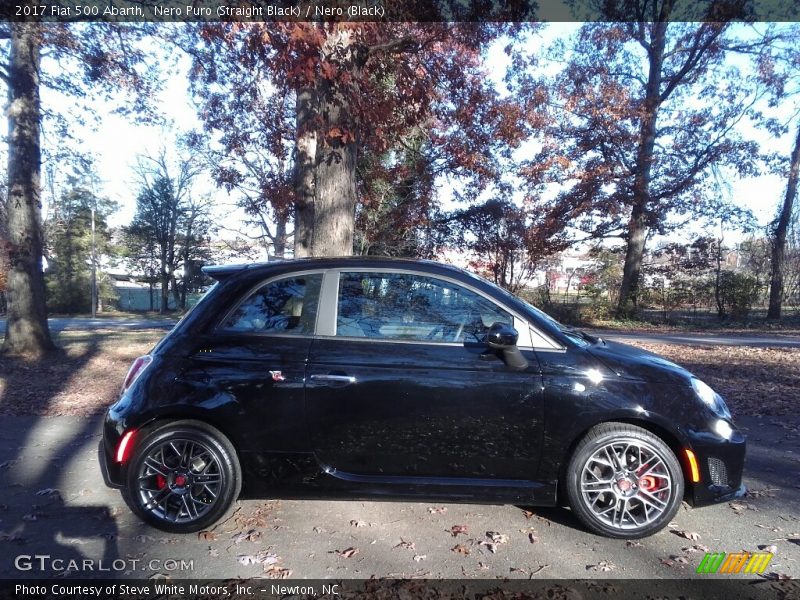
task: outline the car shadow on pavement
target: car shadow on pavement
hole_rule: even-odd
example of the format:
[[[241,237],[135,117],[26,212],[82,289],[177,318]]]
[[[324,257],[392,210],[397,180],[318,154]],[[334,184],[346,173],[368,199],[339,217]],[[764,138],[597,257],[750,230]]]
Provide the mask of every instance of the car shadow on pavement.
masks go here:
[[[103,483],[81,478],[92,472],[77,459],[89,445],[97,446],[97,418],[79,417],[43,417],[56,396],[66,388],[71,376],[82,368],[97,354],[99,348],[95,339],[77,356],[60,355],[34,361],[4,356],[1,376],[4,384],[0,400],[0,414],[4,414],[0,439],[0,489],[5,490],[0,508],[0,577],[16,578],[90,577],[113,564],[119,557],[117,527],[111,507],[102,503],[85,503],[96,491],[91,487]],[[45,385],[34,379],[37,373],[56,370]]]

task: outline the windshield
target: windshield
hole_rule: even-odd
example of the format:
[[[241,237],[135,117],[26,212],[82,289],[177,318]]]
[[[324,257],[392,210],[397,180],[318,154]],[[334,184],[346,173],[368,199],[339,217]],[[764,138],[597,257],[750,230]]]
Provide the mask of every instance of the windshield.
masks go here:
[[[522,298],[514,295],[504,289],[497,286],[500,291],[506,295],[512,297],[523,305],[540,320],[545,322],[560,331],[574,343],[580,346],[587,346],[600,341],[600,338],[586,333],[574,327],[566,325],[560,322]]]

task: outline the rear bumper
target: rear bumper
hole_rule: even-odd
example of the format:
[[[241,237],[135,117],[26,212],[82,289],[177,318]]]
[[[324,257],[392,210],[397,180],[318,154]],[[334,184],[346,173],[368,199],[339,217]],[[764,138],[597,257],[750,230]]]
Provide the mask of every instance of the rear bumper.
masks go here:
[[[109,452],[106,439],[101,439],[98,446],[98,461],[105,485],[109,487],[118,489],[124,487],[123,478],[121,471],[121,466],[113,461],[113,458]]]
[[[730,441],[718,440],[713,440],[705,436],[698,442],[692,445],[692,449],[697,457],[700,479],[698,483],[691,484],[687,491],[687,500],[697,507],[726,502],[743,497],[747,490],[742,483],[742,478],[746,448],[745,437],[736,430]]]

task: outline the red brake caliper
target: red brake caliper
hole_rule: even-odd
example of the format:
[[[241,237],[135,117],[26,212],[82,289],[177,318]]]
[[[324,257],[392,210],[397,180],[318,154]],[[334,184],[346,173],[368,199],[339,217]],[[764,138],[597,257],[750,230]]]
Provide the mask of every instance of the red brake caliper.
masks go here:
[[[165,477],[159,474],[157,475],[156,476],[156,483],[159,490],[160,490],[166,487],[167,482]]]

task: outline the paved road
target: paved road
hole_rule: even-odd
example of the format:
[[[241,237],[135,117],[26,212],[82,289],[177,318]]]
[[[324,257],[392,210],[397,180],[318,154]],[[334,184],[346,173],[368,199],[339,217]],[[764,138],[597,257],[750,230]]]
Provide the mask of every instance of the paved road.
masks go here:
[[[624,342],[633,341],[681,345],[722,345],[764,347],[800,347],[800,336],[776,334],[735,334],[622,332],[606,330],[587,330],[606,339]],[[139,330],[146,329],[169,329],[176,323],[173,319],[119,318],[110,317],[93,319],[82,317],[49,319],[51,331],[95,330],[101,329]],[[5,332],[5,319],[0,319],[0,332]]]
[[[604,539],[583,531],[567,509],[532,509],[532,515],[515,506],[376,501],[240,500],[234,517],[217,527],[208,539],[164,533],[141,524],[127,509],[118,493],[103,486],[96,459],[101,420],[72,417],[3,417],[0,428],[0,578],[16,577],[15,560],[20,555],[48,555],[65,563],[35,563],[24,577],[53,577],[72,558],[82,565],[85,558],[119,566],[121,574],[144,579],[160,573],[173,577],[255,577],[271,566],[273,575],[287,568],[297,578],[433,577],[463,579],[589,577],[597,578],[692,577],[706,550],[732,552],[774,546],[775,556],[767,572],[800,577],[800,501],[797,474],[800,469],[800,429],[786,420],[745,418],[739,422],[749,432],[749,450],[745,481],[753,494],[737,504],[681,510],[668,530],[638,542]],[[486,531],[507,535],[508,541],[490,549]],[[454,538],[449,531],[455,525],[467,525],[467,533]]]
[[[650,343],[677,345],[705,346],[714,345],[764,347],[800,347],[800,336],[768,334],[726,334],[704,333],[674,333],[624,332],[601,330],[586,330],[605,339],[623,342],[636,341]]]
[[[110,329],[131,330],[154,329],[162,329],[167,330],[172,328],[177,320],[168,318],[160,319],[117,317],[106,317],[93,319],[89,317],[56,317],[48,319],[51,332],[86,330]],[[0,321],[0,332],[5,332],[6,321],[3,317]]]

